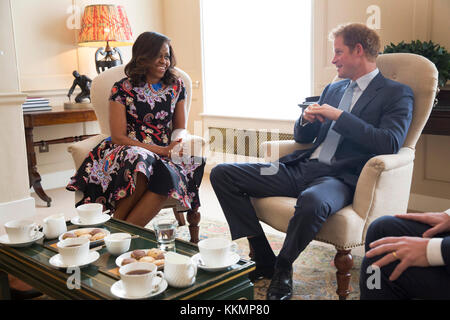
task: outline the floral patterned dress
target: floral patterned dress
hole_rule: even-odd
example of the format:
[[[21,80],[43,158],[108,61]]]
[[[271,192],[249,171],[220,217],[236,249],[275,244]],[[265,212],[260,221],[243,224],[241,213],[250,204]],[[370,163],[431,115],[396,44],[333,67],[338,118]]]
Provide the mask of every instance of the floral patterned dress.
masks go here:
[[[149,190],[159,194],[165,194],[176,199],[185,207],[195,210],[200,206],[198,191],[203,175],[205,162],[203,158],[196,157],[184,158],[182,163],[175,163],[167,157],[161,156],[141,147],[120,145],[112,143],[109,136],[93,149],[89,154],[66,187],[67,190],[83,192],[83,199],[75,205],[86,203],[102,203],[108,209],[114,212],[115,202],[132,194],[135,190],[137,173],[141,172],[147,177]],[[175,84],[163,87],[161,83],[150,85],[143,83],[134,88],[129,79],[125,78],[114,84],[111,92],[110,101],[115,101],[122,104],[126,113],[127,127],[127,134],[131,139],[153,145],[166,146],[170,143],[172,119],[175,108],[177,102],[185,99],[185,86],[180,78]]]

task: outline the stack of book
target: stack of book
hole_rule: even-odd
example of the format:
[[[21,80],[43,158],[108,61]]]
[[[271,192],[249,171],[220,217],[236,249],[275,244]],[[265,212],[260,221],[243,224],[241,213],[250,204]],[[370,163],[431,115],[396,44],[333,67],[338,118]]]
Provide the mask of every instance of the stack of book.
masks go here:
[[[52,108],[49,104],[49,100],[47,99],[42,98],[38,97],[27,97],[26,101],[22,106],[24,112],[35,111],[45,111],[52,110]]]

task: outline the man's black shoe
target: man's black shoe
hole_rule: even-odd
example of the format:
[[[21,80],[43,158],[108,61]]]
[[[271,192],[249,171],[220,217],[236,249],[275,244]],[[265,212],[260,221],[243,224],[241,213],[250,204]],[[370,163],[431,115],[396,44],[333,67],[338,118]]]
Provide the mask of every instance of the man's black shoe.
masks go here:
[[[290,270],[284,269],[275,269],[272,280],[269,286],[267,293],[266,300],[287,300],[292,297],[293,285],[292,276],[293,278],[293,273],[292,268]]]
[[[257,264],[256,269],[249,273],[249,279],[253,282],[260,279],[265,278],[271,279],[273,275],[274,271],[274,267],[273,265],[269,266],[258,266]]]

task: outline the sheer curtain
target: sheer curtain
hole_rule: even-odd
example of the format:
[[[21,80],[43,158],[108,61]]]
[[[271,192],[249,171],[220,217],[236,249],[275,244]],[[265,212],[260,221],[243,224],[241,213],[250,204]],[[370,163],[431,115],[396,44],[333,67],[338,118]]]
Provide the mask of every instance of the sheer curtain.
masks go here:
[[[204,81],[204,101],[206,114],[277,119],[297,119],[300,112],[298,105],[306,97],[311,95],[311,19],[312,13],[311,0],[202,0],[202,26]]]

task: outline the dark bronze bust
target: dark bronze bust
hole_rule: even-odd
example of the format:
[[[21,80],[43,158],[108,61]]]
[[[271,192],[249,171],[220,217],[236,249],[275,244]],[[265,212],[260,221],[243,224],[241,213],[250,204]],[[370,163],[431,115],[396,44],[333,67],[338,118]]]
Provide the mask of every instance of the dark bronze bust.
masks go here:
[[[92,80],[88,77],[84,75],[80,75],[76,70],[72,72],[75,78],[71,87],[67,95],[69,97],[69,101],[72,94],[74,90],[77,85],[80,87],[81,91],[75,98],[75,102],[78,103],[82,103],[84,99],[88,98],[90,102],[90,91]]]

